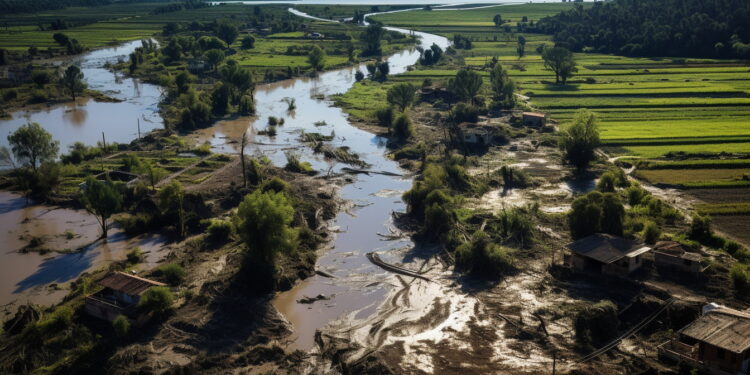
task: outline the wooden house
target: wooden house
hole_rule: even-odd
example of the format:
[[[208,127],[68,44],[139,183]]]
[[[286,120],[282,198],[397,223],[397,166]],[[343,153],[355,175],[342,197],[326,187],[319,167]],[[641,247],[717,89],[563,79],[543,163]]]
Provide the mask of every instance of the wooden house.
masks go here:
[[[686,251],[680,243],[673,241],[659,241],[654,246],[654,263],[657,268],[686,273],[697,274],[702,272],[704,268],[702,264],[702,258],[700,254]]]
[[[104,320],[113,321],[118,315],[123,315],[133,320],[138,324],[146,323],[148,317],[138,313],[137,306],[143,293],[150,288],[156,286],[165,286],[165,284],[133,275],[121,272],[115,272],[109,274],[96,283],[104,288],[97,293],[87,296],[85,302],[85,310],[87,314]]]
[[[658,348],[659,359],[669,359],[703,369],[712,374],[719,375],[750,375],[750,312],[737,310],[714,304],[710,304],[704,307],[702,315],[693,322],[678,331],[676,338],[662,344]]]
[[[546,115],[542,113],[530,112],[522,112],[522,122],[524,126],[535,127],[542,127],[546,125]]]
[[[651,248],[635,241],[607,234],[597,233],[578,240],[566,246],[570,253],[566,257],[566,263],[575,270],[594,274],[602,274],[614,276],[625,276],[641,268],[643,264],[643,255],[649,252]]]

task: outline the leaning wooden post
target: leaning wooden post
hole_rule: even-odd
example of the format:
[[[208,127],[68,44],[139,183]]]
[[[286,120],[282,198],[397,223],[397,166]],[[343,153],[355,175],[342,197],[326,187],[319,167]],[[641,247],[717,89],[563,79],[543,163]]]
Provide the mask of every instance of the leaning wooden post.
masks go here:
[[[142,139],[141,138],[140,124],[140,120],[138,117],[137,121],[138,135],[138,140]]]
[[[556,365],[557,355],[557,351],[554,351],[553,354],[553,362],[552,375],[556,375]]]

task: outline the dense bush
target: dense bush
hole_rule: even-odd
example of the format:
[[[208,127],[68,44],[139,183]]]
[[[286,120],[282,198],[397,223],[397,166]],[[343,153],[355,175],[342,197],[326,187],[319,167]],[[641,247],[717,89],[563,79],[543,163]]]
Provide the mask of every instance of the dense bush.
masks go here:
[[[504,241],[516,243],[525,246],[532,244],[533,240],[533,236],[534,224],[533,217],[537,210],[537,206],[528,206],[526,207],[514,207],[510,209],[503,209],[498,213],[496,222],[493,226],[497,235],[504,239]]]
[[[112,321],[113,329],[117,337],[125,337],[129,333],[131,325],[129,319],[123,315],[119,315]]]
[[[389,106],[379,109],[375,110],[375,116],[379,125],[389,127],[392,125],[395,116],[395,112],[393,107]]]
[[[227,242],[230,238],[233,233],[234,229],[232,223],[226,220],[212,219],[207,229],[207,240],[213,243],[219,244]]]
[[[285,181],[277,177],[274,177],[264,182],[262,188],[261,186],[262,191],[266,192],[270,191],[275,192],[283,192],[288,190],[289,186]]]
[[[604,192],[614,192],[618,187],[625,188],[629,186],[630,184],[624,172],[619,168],[612,168],[601,175],[599,180],[597,183],[597,190]]]
[[[741,264],[737,263],[732,266],[730,273],[730,277],[732,281],[735,290],[737,294],[744,296],[750,295],[750,269],[748,269],[748,266]]]
[[[661,230],[655,222],[651,221],[647,221],[644,225],[642,234],[644,241],[649,244],[653,244],[658,241],[661,236]]]
[[[145,291],[141,297],[138,306],[141,309],[146,312],[152,312],[156,314],[162,314],[167,312],[171,309],[174,299],[174,297],[168,287],[152,287]]]
[[[625,213],[624,207],[620,201],[618,196],[613,193],[603,193],[595,191],[579,197],[573,202],[571,211],[568,215],[570,229],[573,237],[577,239],[596,233],[602,232],[618,236],[623,235],[623,225]]]
[[[509,250],[491,242],[488,236],[482,232],[477,232],[472,237],[471,242],[460,245],[456,250],[455,254],[456,262],[456,268],[460,270],[465,271],[476,277],[488,279],[497,279],[506,274],[514,269],[512,259]]]
[[[186,276],[186,272],[184,268],[178,264],[174,263],[170,263],[168,264],[164,264],[156,268],[155,273],[159,276],[163,278],[169,285],[173,286],[177,286],[181,284],[184,280]]]
[[[391,134],[398,139],[403,141],[408,139],[412,137],[414,133],[413,127],[411,121],[406,114],[400,114],[395,120],[392,125],[391,130]]]
[[[140,263],[144,258],[143,253],[140,247],[135,247],[130,251],[126,254],[126,258],[129,263],[134,264]]]
[[[462,102],[455,105],[450,111],[448,118],[452,123],[458,124],[463,122],[467,122],[474,123],[478,121],[479,109],[473,105]]]
[[[560,133],[561,137],[558,144],[565,154],[565,160],[580,170],[585,169],[595,158],[595,150],[600,146],[600,140],[598,126],[596,118],[593,113],[585,109],[582,109],[576,112],[573,122],[563,127]]]

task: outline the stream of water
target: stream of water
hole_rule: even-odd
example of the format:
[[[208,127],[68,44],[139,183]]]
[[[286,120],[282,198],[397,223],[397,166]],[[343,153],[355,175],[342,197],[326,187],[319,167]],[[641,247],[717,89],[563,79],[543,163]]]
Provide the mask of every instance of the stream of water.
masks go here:
[[[310,349],[315,331],[342,315],[353,314],[364,317],[372,313],[383,301],[389,288],[384,271],[367,261],[366,253],[376,251],[387,261],[402,261],[403,254],[394,250],[413,247],[409,238],[387,239],[379,234],[392,234],[392,212],[406,210],[400,194],[411,186],[412,178],[377,174],[354,176],[355,181],[341,189],[341,197],[354,203],[353,208],[338,215],[333,223],[340,230],[328,251],[319,258],[317,267],[335,276],[331,279],[316,275],[303,281],[289,291],[279,294],[272,302],[294,326],[295,334],[291,348]],[[355,71],[367,71],[362,65],[322,73],[316,78],[306,77],[257,86],[256,93],[257,116],[253,118],[242,118],[221,122],[190,135],[200,142],[210,142],[214,151],[236,153],[236,144],[229,141],[237,139],[249,128],[255,143],[248,145],[248,154],[263,153],[279,166],[286,162],[284,152],[294,149],[317,170],[336,172],[347,165],[333,163],[315,154],[298,139],[301,131],[335,134],[334,145],[349,147],[370,165],[370,169],[403,175],[407,172],[385,156],[385,139],[352,126],[346,114],[326,99],[329,95],[346,92],[355,82]],[[118,47],[91,52],[78,59],[90,87],[124,100],[120,103],[100,103],[82,100],[73,105],[60,105],[12,113],[13,119],[0,121],[0,146],[7,143],[5,135],[28,121],[40,122],[65,147],[76,141],[94,145],[105,131],[107,141],[128,142],[136,137],[136,120],[141,117],[141,132],[161,127],[162,122],[156,109],[161,93],[158,87],[120,76],[103,68],[103,63],[115,61],[129,53],[141,43],[134,41]],[[29,206],[18,195],[3,193],[0,197],[0,220],[3,224],[0,241],[11,244],[3,255],[0,304],[19,297],[32,298],[22,291],[32,288],[44,289],[47,285],[72,280],[86,270],[123,255],[123,250],[138,244],[155,250],[161,243],[159,239],[141,239],[136,243],[129,242],[121,233],[114,231],[108,246],[98,246],[85,253],[44,257],[37,254],[20,254],[16,251],[26,243],[19,239],[25,234],[43,234],[57,239],[66,230],[74,231],[83,239],[93,235],[91,217],[80,211]],[[402,73],[419,58],[419,52],[412,48],[388,57],[391,75]],[[434,43],[445,49],[450,43],[444,37],[401,29],[389,29],[418,36],[422,47],[429,47]],[[275,138],[254,134],[265,127],[268,116],[284,117],[285,123]],[[312,305],[298,304],[298,298],[323,294],[331,299]],[[35,302],[53,303],[65,293],[40,293]],[[297,108],[289,113],[284,98],[295,98]],[[386,104],[373,102],[373,108]]]

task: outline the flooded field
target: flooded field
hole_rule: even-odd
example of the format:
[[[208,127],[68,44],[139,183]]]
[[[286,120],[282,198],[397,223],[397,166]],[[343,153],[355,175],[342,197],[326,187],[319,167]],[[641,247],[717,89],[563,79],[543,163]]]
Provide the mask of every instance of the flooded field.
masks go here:
[[[143,267],[153,266],[164,255],[159,251],[166,240],[161,236],[155,235],[130,239],[118,229],[110,230],[107,243],[95,242],[100,234],[100,227],[95,218],[84,211],[30,203],[22,196],[8,192],[0,192],[0,242],[4,244],[2,258],[0,265],[0,306],[4,307],[4,312],[13,311],[17,305],[29,302],[46,305],[57,303],[69,292],[62,285],[74,280],[83,273],[125,258],[125,253],[138,245],[147,256]],[[40,248],[51,250],[46,253],[22,251],[33,237],[43,242]],[[84,249],[77,252],[59,254],[53,250],[74,251],[80,248]]]
[[[127,59],[128,55],[141,45],[141,41],[131,41],[116,47],[106,48],[93,51],[74,58],[70,61],[56,61],[54,65],[63,66],[70,62],[80,66],[89,89],[100,91],[122,102],[99,102],[86,98],[80,98],[74,103],[35,106],[29,109],[13,112],[10,119],[0,119],[0,146],[8,146],[7,136],[21,126],[29,122],[38,122],[59,141],[61,153],[67,152],[67,147],[75,142],[82,142],[88,145],[93,145],[102,140],[102,132],[108,142],[128,143],[138,137],[138,120],[142,134],[163,126],[162,120],[158,113],[158,104],[161,97],[161,90],[158,86],[141,82],[137,79],[124,77],[119,73],[112,72],[104,67],[107,62],[115,63],[119,60]]]

